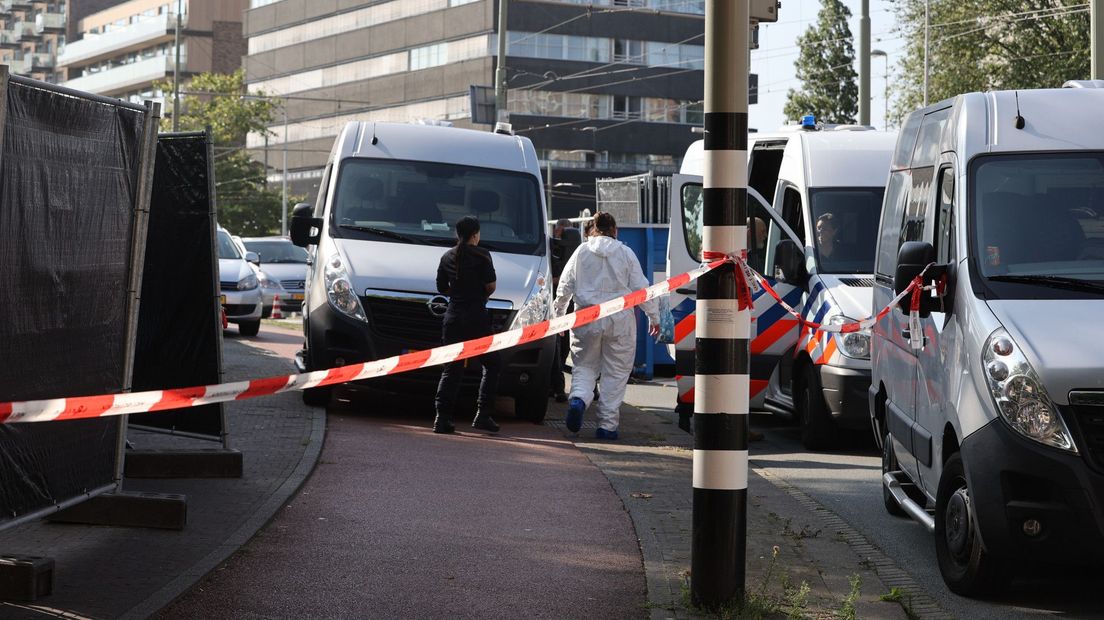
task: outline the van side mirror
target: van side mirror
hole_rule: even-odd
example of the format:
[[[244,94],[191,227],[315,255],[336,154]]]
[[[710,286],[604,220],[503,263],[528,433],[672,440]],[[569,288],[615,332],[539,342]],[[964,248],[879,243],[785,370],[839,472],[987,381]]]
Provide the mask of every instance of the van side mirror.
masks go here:
[[[899,249],[897,265],[893,282],[895,291],[898,295],[905,290],[917,276],[921,274],[927,266],[935,261],[935,248],[928,242],[911,241],[902,243]],[[921,294],[920,317],[926,317],[934,310],[940,307],[939,299],[934,297],[929,293]],[[925,285],[946,273],[946,269],[940,269],[936,271],[929,269],[925,277]],[[908,312],[912,298],[908,297],[901,301],[900,307],[903,312]]]
[[[244,257],[246,261],[254,265],[260,265],[260,258],[258,254],[251,251],[247,251]]]
[[[781,280],[789,284],[797,286],[804,286],[809,276],[805,263],[805,258],[803,250],[797,243],[790,239],[783,239],[776,245],[775,254],[775,269],[776,275],[780,272]]]
[[[313,206],[308,203],[299,203],[294,207],[291,220],[290,233],[291,240],[294,245],[306,248],[310,245],[319,243],[323,223],[322,219],[313,217]]]

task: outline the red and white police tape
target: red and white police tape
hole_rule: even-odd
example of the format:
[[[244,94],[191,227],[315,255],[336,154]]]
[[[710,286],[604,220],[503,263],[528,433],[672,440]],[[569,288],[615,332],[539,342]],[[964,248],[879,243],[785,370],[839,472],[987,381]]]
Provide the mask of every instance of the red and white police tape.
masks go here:
[[[69,420],[152,412],[239,400],[396,374],[478,356],[484,353],[506,349],[564,332],[639,305],[679,288],[726,263],[735,263],[738,283],[742,279],[748,292],[741,295],[741,307],[751,299],[750,291],[761,286],[787,310],[806,325],[823,331],[850,332],[868,327],[881,318],[911,291],[923,287],[919,276],[878,315],[853,324],[823,326],[806,321],[774,292],[764,278],[750,269],[740,256],[706,252],[707,261],[701,267],[615,299],[537,324],[477,339],[367,362],[321,371],[213,385],[127,393],[14,402],[0,402],[0,423],[18,423]],[[919,294],[913,300],[911,315],[916,316],[919,309]]]

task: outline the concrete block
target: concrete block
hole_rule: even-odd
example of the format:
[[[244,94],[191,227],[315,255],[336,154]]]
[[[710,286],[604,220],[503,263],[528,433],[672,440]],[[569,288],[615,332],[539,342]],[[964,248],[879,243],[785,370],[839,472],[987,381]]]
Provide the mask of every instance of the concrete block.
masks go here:
[[[54,568],[54,559],[44,557],[16,555],[0,555],[0,600],[30,602],[51,594]]]
[[[121,492],[99,495],[46,518],[52,522],[125,527],[142,527],[160,529],[183,530],[186,524],[187,510],[187,496],[176,494]]]
[[[239,450],[219,449],[180,449],[176,450],[162,449],[128,450],[125,455],[124,474],[126,478],[241,478],[243,474],[243,455]]]

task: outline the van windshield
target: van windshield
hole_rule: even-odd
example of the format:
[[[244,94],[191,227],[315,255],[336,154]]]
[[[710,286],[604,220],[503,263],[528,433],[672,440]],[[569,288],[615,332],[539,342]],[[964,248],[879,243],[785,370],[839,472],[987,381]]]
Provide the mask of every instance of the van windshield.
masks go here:
[[[814,226],[814,237],[819,273],[840,274],[873,274],[879,220],[885,187],[858,187],[854,188],[821,188],[808,190]]]
[[[289,263],[306,264],[308,260],[308,254],[303,248],[293,245],[290,241],[278,240],[271,241],[244,241],[247,250],[257,253],[262,264]]]
[[[1071,153],[988,156],[977,160],[971,170],[974,260],[982,275],[992,282],[1005,282],[1071,290],[1104,291],[1104,153]],[[1016,295],[1015,289],[997,284],[1000,296]]]
[[[544,252],[544,229],[539,186],[532,175],[485,168],[430,162],[366,159],[346,159],[339,174],[333,211],[334,236],[389,242],[450,246],[456,243],[454,225],[463,216],[472,215],[480,220],[480,245],[490,250],[512,253],[539,254]]]

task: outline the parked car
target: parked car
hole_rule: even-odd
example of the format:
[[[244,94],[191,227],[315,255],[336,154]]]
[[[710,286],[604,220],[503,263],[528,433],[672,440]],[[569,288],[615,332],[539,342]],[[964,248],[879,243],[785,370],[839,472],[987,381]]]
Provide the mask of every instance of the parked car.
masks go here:
[[[278,280],[272,277],[261,268],[259,261],[249,261],[258,278],[262,294],[262,318],[266,319],[271,317],[276,298],[284,301],[287,295]],[[240,253],[244,256],[250,253],[243,242],[242,238],[236,235],[230,235]]]
[[[788,305],[801,311],[806,320],[827,325],[865,318],[869,312],[877,221],[896,135],[861,126],[817,125],[810,117],[805,123],[774,132],[749,136],[748,265],[765,277]],[[868,430],[866,395],[870,379],[869,330],[840,335],[805,329],[768,294],[758,296],[754,303],[749,392],[751,409],[772,411],[801,423],[803,445],[812,450],[836,446],[839,429]],[[680,173],[672,178],[668,273],[672,275],[692,270],[701,260],[704,151],[702,140],[689,146]],[[678,385],[677,410],[685,416],[693,410],[695,332],[676,329],[678,340],[674,347]],[[671,293],[674,318],[685,326],[694,323],[695,286]]]
[[[455,224],[461,216],[476,215],[481,223],[481,245],[491,251],[497,275],[497,287],[487,304],[496,333],[548,320],[551,309],[551,285],[546,213],[541,172],[533,145],[527,137],[447,127],[351,121],[336,140],[321,183],[317,205],[297,205],[291,221],[291,239],[302,247],[311,246],[312,261],[308,268],[304,322],[306,347],[295,359],[300,371],[320,370],[440,346],[446,298],[437,292],[436,275],[440,258],[456,241]],[[551,337],[502,351],[501,394],[514,397],[516,415],[539,423],[545,418],[555,343]],[[394,390],[433,393],[441,373],[437,367],[372,380],[372,385]],[[330,399],[326,388],[304,391],[307,404],[323,404]]]
[[[245,336],[255,336],[259,331],[262,309],[262,297],[259,279],[249,261],[256,261],[257,257],[251,253],[242,254],[227,231],[220,227],[217,231],[217,245],[219,261],[220,285],[221,294],[226,298],[224,305],[228,321],[238,325],[240,333]]]
[[[908,303],[892,311],[873,331],[869,413],[883,452],[883,501],[890,514],[912,516],[934,534],[936,558],[945,583],[954,593],[980,595],[1017,574],[1036,578],[1047,575],[1047,567],[1098,562],[1104,555],[1104,358],[1101,321],[1104,316],[1104,170],[1104,119],[1092,112],[1104,108],[1104,89],[1074,88],[964,94],[909,114],[900,133],[883,205],[876,260],[873,308],[881,308],[927,267],[925,281],[940,282],[944,292],[920,296],[919,320],[910,320]]]
[[[278,286],[281,303],[281,311],[285,313],[293,312],[301,314],[304,297],[308,258],[307,250],[294,245],[287,237],[258,237],[256,238],[243,238],[242,243],[247,250],[256,253],[259,257],[259,267],[266,277]]]

